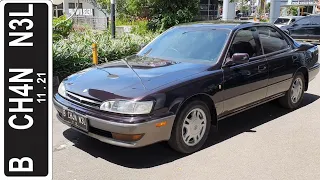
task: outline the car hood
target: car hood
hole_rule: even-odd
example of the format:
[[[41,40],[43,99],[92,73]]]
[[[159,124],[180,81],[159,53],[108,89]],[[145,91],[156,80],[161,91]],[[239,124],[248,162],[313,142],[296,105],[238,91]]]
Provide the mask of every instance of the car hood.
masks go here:
[[[204,71],[210,66],[207,64],[202,64],[191,62],[178,62],[167,60],[154,58],[150,58],[138,56],[132,56],[126,59],[126,60],[133,70],[128,67],[123,61],[115,61],[86,69],[70,76],[64,80],[65,86],[67,91],[86,97],[103,101],[109,99],[137,99],[146,95],[151,91],[164,85],[184,78],[191,75]],[[135,74],[139,74],[139,77]]]

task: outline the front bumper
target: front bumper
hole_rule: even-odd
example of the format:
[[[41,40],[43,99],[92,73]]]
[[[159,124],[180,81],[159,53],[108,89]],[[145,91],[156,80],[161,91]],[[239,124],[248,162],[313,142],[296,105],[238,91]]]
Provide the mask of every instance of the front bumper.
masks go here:
[[[56,115],[58,120],[72,128],[86,135],[94,138],[106,143],[118,146],[130,148],[134,148],[141,147],[152,144],[162,141],[166,141],[170,139],[172,127],[176,115],[172,115],[165,117],[148,121],[141,123],[134,124],[114,122],[94,116],[90,114],[85,113],[84,107],[82,107],[69,101],[66,104],[64,99],[64,103],[57,101],[57,94],[53,99],[54,106],[58,112]],[[89,131],[85,132],[73,127],[69,122],[64,120],[60,114],[62,114],[63,109],[67,109],[71,107],[87,116],[89,127]],[[109,134],[113,133],[123,134],[127,135],[144,134],[140,140],[132,142],[127,142],[118,140],[109,135]],[[166,126],[156,127],[157,122],[158,123],[166,121]],[[58,99],[62,100],[61,97]]]

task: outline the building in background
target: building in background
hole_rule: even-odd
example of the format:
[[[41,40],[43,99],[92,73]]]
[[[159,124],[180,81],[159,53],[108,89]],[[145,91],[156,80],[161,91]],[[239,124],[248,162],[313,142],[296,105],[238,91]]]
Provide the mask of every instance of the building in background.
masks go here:
[[[73,19],[74,24],[77,25],[88,25],[95,29],[104,29],[108,26],[109,14],[106,14],[92,4],[91,0],[79,0],[79,3],[77,11],[76,10],[78,0],[63,0],[63,3],[56,5],[53,6],[53,17],[58,17],[65,14],[68,18],[69,17],[73,14],[74,14]]]
[[[199,11],[199,17],[196,18],[199,20],[213,20],[219,18],[221,14],[220,14],[219,10],[221,11],[222,0],[200,0]]]
[[[106,18],[106,15],[100,10],[96,7],[93,6],[90,0],[79,0],[79,5],[76,13],[75,16],[80,17],[89,17]],[[58,5],[53,5],[53,15],[54,17],[58,17],[64,14],[68,15],[66,16],[68,17],[75,12],[77,2],[78,2],[77,0],[64,0],[63,3],[62,3]]]
[[[286,16],[284,15],[288,15],[286,9],[293,6],[298,8],[298,16],[304,16],[306,15],[319,13],[319,10],[317,10],[317,3],[318,5],[320,0],[282,0],[281,2],[282,12],[281,10],[281,15]]]

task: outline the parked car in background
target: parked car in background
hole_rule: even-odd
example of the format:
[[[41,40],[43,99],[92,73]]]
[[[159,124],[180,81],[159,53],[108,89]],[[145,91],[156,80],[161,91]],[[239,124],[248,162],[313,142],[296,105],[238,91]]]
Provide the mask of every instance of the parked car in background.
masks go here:
[[[309,83],[319,72],[318,47],[313,45],[298,43],[285,33],[271,24],[263,23],[247,23],[243,24],[193,24],[176,26],[163,33],[143,48],[140,52],[127,58],[95,66],[72,75],[62,81],[53,99],[58,118],[61,122],[86,135],[106,143],[129,148],[136,148],[162,141],[167,141],[172,148],[183,153],[192,153],[200,149],[204,144],[209,134],[210,129],[217,128],[220,121],[228,117],[272,100],[279,99],[280,104],[285,108],[294,109],[299,107],[303,99],[304,92],[308,89]]]
[[[278,18],[274,21],[274,25],[280,28],[283,26],[289,25],[294,22],[304,17],[302,16],[283,16],[285,17],[280,17]]]
[[[285,31],[293,38],[299,41],[311,42],[312,43],[316,44],[320,44],[320,14],[316,15],[312,15],[306,16],[289,25],[285,26],[282,26],[281,29]]]

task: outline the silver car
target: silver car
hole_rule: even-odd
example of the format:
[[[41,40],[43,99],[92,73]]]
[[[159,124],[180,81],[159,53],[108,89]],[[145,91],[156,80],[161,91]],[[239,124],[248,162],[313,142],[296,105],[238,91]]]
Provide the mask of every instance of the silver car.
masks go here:
[[[274,25],[280,28],[280,27],[291,24],[292,23],[305,16],[284,16],[286,17],[281,17],[277,18],[274,22]]]

